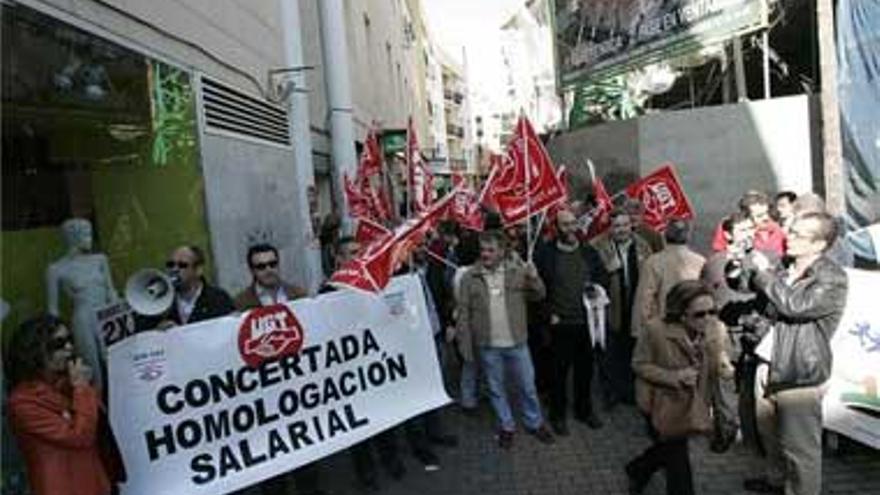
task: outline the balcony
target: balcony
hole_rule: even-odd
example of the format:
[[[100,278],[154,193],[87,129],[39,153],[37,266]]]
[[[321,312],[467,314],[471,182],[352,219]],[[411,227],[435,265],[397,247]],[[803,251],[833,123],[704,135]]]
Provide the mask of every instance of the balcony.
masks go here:
[[[464,136],[464,127],[452,124],[447,124],[447,135],[457,137],[463,140]]]
[[[452,102],[457,105],[461,105],[461,104],[464,99],[464,94],[459,91],[455,91],[447,89],[444,92],[444,99],[448,102]]]

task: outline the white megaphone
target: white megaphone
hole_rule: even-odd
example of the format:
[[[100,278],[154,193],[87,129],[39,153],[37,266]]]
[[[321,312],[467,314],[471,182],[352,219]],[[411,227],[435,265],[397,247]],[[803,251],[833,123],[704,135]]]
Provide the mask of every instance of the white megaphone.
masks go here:
[[[147,268],[137,272],[128,279],[125,290],[125,298],[132,310],[139,314],[147,316],[153,316],[161,314],[168,310],[174,301],[175,289],[174,283],[171,277],[158,269]]]

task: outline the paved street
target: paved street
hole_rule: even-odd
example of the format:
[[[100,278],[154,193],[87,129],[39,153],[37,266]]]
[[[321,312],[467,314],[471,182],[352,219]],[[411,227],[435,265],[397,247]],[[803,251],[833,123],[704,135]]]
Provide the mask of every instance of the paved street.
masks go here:
[[[492,433],[492,415],[487,404],[478,418],[464,417],[450,405],[444,417],[449,428],[457,434],[461,443],[458,448],[437,450],[443,463],[440,471],[428,473],[405,451],[403,457],[408,472],[403,481],[395,482],[382,471],[380,477],[380,493],[389,495],[526,494],[626,494],[626,484],[622,469],[626,461],[640,452],[648,443],[640,418],[634,408],[619,407],[611,415],[605,414],[606,426],[597,432],[571,421],[571,436],[558,439],[557,445],[545,446],[525,434],[518,434],[513,450],[501,451],[495,444]],[[838,455],[826,454],[824,466],[824,494],[880,494],[880,454],[842,440],[843,451]],[[705,441],[692,441],[691,455],[695,474],[697,493],[703,495],[748,493],[741,489],[742,478],[749,472],[750,459],[743,447],[737,444],[728,453],[721,455],[709,452]],[[357,493],[349,457],[343,454],[332,457],[322,471],[325,488],[332,494]],[[663,475],[658,473],[646,491],[647,495],[665,494]]]

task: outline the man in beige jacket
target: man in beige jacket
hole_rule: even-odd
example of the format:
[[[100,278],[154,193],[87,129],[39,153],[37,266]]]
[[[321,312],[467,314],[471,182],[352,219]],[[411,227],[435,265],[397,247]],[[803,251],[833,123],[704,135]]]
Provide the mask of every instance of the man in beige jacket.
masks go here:
[[[661,319],[665,313],[665,300],[669,290],[679,282],[686,280],[698,280],[706,259],[691,249],[687,244],[690,237],[690,225],[685,220],[674,220],[669,223],[665,232],[666,247],[661,251],[648,257],[642,265],[634,303],[631,331],[634,338],[639,338],[643,326],[656,319]]]
[[[487,231],[480,235],[480,261],[464,274],[461,281],[457,328],[463,342],[474,342],[479,351],[479,358],[489,386],[490,400],[498,418],[499,426],[498,438],[499,446],[506,449],[512,446],[515,427],[513,415],[507,399],[506,377],[512,379],[520,402],[520,409],[526,431],[543,443],[553,443],[554,439],[544,421],[534,382],[534,370],[527,345],[526,300],[541,300],[545,294],[545,287],[532,263],[524,264],[518,261],[507,260],[502,233],[495,231]],[[474,358],[463,353],[465,360]]]

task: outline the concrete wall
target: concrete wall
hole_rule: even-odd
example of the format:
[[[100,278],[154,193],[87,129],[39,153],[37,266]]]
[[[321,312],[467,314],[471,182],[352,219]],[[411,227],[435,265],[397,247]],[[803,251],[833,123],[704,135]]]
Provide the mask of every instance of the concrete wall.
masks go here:
[[[590,177],[586,162],[587,158],[593,162],[596,174],[604,179],[609,192],[614,192],[625,186],[625,180],[616,180],[613,176],[627,175],[636,177],[639,173],[638,142],[638,120],[613,122],[560,135],[549,142],[548,149],[557,165],[564,164],[569,172],[569,181],[577,195],[584,194],[590,186]]]
[[[296,209],[298,193],[295,174],[288,164],[293,162],[293,150],[260,145],[241,140],[202,134],[202,154],[206,191],[207,212],[219,284],[233,293],[250,282],[250,275],[245,261],[248,246],[268,241],[280,250],[282,276],[303,285],[307,277],[307,267],[303,265],[301,253],[306,252],[309,239],[302,235],[292,220],[298,217]]]
[[[646,174],[665,162],[673,162],[698,216],[694,240],[697,248],[708,249],[712,229],[727,214],[735,210],[738,199],[745,190],[756,189],[772,193],[787,189],[802,193],[813,189],[814,152],[810,145],[818,136],[809,96],[797,96],[755,102],[655,114],[631,121],[615,122],[576,131],[554,139],[549,147],[556,162],[573,165],[578,176],[584,177],[583,160],[591,156],[601,176],[622,172]],[[607,180],[608,190],[613,193],[626,185]]]

